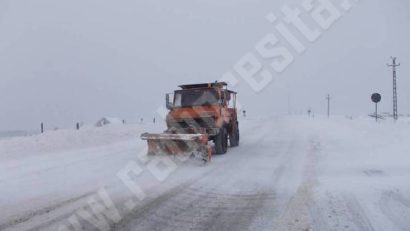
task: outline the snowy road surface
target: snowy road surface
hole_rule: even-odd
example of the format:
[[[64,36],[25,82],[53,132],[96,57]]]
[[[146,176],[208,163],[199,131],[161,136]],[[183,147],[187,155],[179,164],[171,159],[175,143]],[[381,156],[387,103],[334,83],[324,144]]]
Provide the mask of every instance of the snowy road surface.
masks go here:
[[[349,120],[341,117],[329,120],[320,118],[310,119],[302,117],[274,117],[262,119],[249,119],[241,121],[241,146],[232,149],[225,155],[215,156],[210,164],[202,166],[195,162],[183,162],[178,159],[146,159],[143,155],[145,143],[138,140],[139,134],[146,131],[161,131],[161,126],[136,125],[100,128],[88,128],[81,131],[54,131],[38,136],[0,140],[0,230],[215,230],[410,230],[410,123],[392,124],[386,121],[378,125],[367,119]]]

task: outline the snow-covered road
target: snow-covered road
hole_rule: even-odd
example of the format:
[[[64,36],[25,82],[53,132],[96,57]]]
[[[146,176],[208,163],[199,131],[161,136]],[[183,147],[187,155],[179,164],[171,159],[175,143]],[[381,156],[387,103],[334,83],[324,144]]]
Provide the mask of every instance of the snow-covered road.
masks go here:
[[[410,123],[392,124],[385,122],[377,125],[365,119],[350,120],[343,118],[328,119],[296,117],[273,117],[263,119],[248,119],[241,121],[241,146],[232,149],[225,155],[215,156],[210,164],[201,166],[194,162],[182,162],[176,159],[145,159],[143,155],[145,144],[137,139],[139,134],[148,130],[161,131],[161,125],[151,126],[138,125],[98,129],[90,128],[80,132],[72,131],[50,132],[40,136],[0,140],[0,230],[95,230],[99,229],[118,230],[408,230],[410,223],[410,154]]]

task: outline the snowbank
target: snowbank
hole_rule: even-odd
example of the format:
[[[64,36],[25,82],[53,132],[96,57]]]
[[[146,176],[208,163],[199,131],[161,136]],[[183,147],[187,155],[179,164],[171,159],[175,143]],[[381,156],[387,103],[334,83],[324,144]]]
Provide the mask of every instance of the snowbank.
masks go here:
[[[0,161],[21,158],[28,156],[41,155],[45,153],[73,150],[99,146],[103,146],[134,139],[139,139],[140,134],[148,130],[158,131],[162,131],[164,125],[161,123],[154,125],[131,125],[111,126],[98,128],[85,126],[79,130],[69,129],[64,130],[46,131],[45,133],[26,137],[16,137],[3,140],[0,140]]]

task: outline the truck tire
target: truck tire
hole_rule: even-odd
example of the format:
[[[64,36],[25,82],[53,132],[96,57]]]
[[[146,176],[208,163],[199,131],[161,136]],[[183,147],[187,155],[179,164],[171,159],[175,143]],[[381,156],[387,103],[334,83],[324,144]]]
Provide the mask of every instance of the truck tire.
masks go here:
[[[222,127],[219,132],[216,136],[215,139],[215,148],[216,154],[225,154],[227,153],[228,145],[228,135],[227,131],[225,127]]]
[[[231,147],[235,147],[239,146],[240,137],[239,130],[238,126],[237,126],[232,130],[232,134],[229,136],[230,144]]]

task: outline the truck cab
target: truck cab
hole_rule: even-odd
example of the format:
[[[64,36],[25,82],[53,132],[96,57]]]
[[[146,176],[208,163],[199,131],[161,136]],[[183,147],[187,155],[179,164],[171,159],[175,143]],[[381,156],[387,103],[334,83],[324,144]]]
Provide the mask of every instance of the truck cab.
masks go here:
[[[239,124],[237,118],[236,99],[237,93],[227,89],[228,84],[224,82],[211,83],[184,85],[178,86],[182,89],[177,90],[172,94],[167,94],[166,99],[166,104],[169,111],[166,121],[168,127],[168,131],[176,134],[187,133],[207,133],[210,140],[214,141],[217,153],[226,153],[228,139],[231,146],[238,146],[239,142]]]

